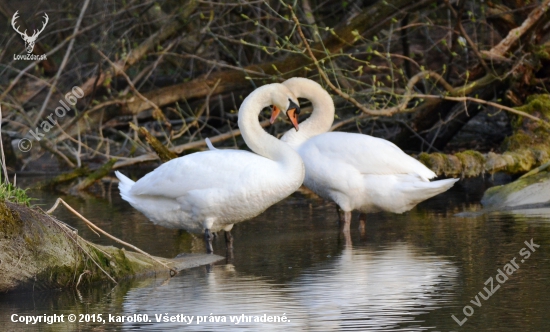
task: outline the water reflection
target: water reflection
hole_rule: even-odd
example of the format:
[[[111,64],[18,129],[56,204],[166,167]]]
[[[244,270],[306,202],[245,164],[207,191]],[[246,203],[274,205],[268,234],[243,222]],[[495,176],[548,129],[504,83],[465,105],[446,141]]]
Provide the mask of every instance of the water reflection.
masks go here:
[[[413,323],[417,315],[428,312],[450,301],[454,295],[453,288],[457,281],[458,273],[457,267],[447,260],[424,253],[420,250],[404,243],[396,243],[390,247],[376,252],[362,248],[356,249],[346,248],[341,255],[326,268],[321,268],[305,272],[294,285],[299,301],[307,310],[310,327],[319,330],[334,330],[351,329],[370,330],[395,329],[405,323],[409,326],[408,331],[420,331],[428,329],[422,326],[422,322]]]
[[[267,325],[267,329],[296,328],[323,331],[335,331],[349,329],[375,330],[396,328],[404,324],[415,327],[408,331],[428,330],[419,321],[415,322],[415,316],[426,313],[450,301],[454,295],[453,290],[459,271],[451,262],[436,256],[429,255],[404,243],[396,243],[380,251],[375,251],[364,248],[347,248],[327,262],[305,270],[297,279],[285,285],[277,284],[268,279],[246,275],[230,264],[215,267],[210,271],[194,271],[192,276],[185,274],[171,280],[169,284],[156,283],[146,288],[132,290],[127,294],[124,306],[124,314],[147,313],[151,318],[156,314],[167,313],[171,315],[181,314],[194,316],[203,315],[225,316],[228,323],[193,323],[190,328],[194,330],[211,330],[212,328],[266,330],[265,324],[255,323],[231,323],[230,316],[286,315],[291,322]],[[152,323],[147,330],[159,330],[169,327],[190,327],[185,323]],[[125,326],[129,329],[135,325],[130,323]]]
[[[505,211],[466,218],[455,217],[458,212],[479,210],[482,190],[474,192],[461,182],[449,192],[422,203],[410,212],[400,215],[382,213],[368,216],[364,237],[357,229],[357,221],[352,222],[351,239],[347,241],[339,235],[334,205],[300,195],[295,195],[271,208],[254,220],[239,224],[234,230],[235,244],[233,259],[213,266],[209,270],[204,267],[186,271],[171,279],[143,279],[124,281],[115,286],[107,283],[61,291],[0,295],[0,324],[10,331],[28,331],[30,326],[11,323],[10,314],[104,314],[149,314],[150,324],[120,323],[83,323],[33,326],[39,331],[55,331],[181,330],[184,324],[155,323],[155,314],[218,315],[229,319],[229,315],[285,315],[291,322],[284,324],[257,324],[206,323],[189,325],[191,330],[245,329],[250,330],[317,330],[456,331],[544,331],[549,324],[550,294],[550,217],[547,210]],[[153,254],[172,257],[182,252],[205,252],[201,237],[156,226],[119,199],[117,191],[88,199],[63,197],[78,211],[105,230]],[[501,288],[475,312],[461,328],[450,316],[463,317],[462,310],[484,286],[484,282],[519,252],[525,241],[532,238],[541,246]],[[103,237],[98,238],[73,216],[60,209],[55,215],[79,229],[81,235],[98,243],[113,244]],[[49,207],[58,195],[41,192],[42,202]],[[215,253],[225,254],[223,237],[215,240]]]

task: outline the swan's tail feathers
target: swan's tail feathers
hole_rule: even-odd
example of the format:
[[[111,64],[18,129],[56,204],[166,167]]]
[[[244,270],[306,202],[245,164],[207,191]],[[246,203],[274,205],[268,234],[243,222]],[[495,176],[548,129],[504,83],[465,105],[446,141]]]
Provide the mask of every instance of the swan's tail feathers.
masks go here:
[[[216,150],[218,149],[214,147],[209,138],[206,138],[205,141],[209,150]]]
[[[410,209],[419,203],[432,197],[442,193],[450,189],[459,179],[447,179],[429,182],[423,182],[417,181],[401,188],[406,195],[410,199],[409,204]]]
[[[128,202],[131,203],[133,202],[131,193],[130,192],[131,189],[135,183],[135,182],[130,179],[121,173],[115,170],[115,174],[119,180],[119,189],[121,197]]]

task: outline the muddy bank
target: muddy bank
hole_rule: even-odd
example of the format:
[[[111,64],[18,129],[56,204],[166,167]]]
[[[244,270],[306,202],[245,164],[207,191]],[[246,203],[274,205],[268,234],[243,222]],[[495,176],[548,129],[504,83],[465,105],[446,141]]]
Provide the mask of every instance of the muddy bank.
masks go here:
[[[37,290],[80,286],[86,284],[108,281],[113,283],[126,278],[155,274],[170,275],[170,270],[158,262],[145,255],[110,246],[95,245],[78,236],[77,231],[47,215],[38,209],[31,209],[24,206],[6,202],[0,202],[0,292]],[[216,255],[190,254],[173,259],[157,258],[175,271],[212,263],[224,258]]]

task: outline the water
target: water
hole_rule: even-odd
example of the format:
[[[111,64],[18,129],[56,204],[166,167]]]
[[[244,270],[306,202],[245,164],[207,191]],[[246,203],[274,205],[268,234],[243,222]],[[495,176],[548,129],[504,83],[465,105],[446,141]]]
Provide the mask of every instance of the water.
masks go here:
[[[0,321],[7,331],[39,330],[44,331],[99,331],[240,330],[339,331],[343,330],[380,331],[545,331],[550,322],[550,282],[547,277],[550,273],[550,209],[508,211],[466,218],[454,217],[456,213],[481,209],[478,204],[484,183],[463,181],[449,192],[421,204],[410,212],[400,215],[382,213],[369,215],[364,235],[359,231],[355,214],[350,239],[344,239],[338,232],[335,206],[297,193],[254,219],[234,227],[234,256],[214,265],[187,270],[170,279],[156,278],[130,280],[115,286],[107,283],[70,290],[0,295]],[[203,237],[155,226],[119,198],[116,188],[106,187],[100,197],[64,197],[72,206],[103,229],[155,255],[172,257],[182,252],[204,252]],[[80,314],[101,314],[104,320],[111,315],[148,315],[146,324],[133,322],[41,324],[30,326],[11,322],[11,314],[25,315]],[[80,221],[61,208],[54,214],[79,229],[81,235],[99,244],[112,244],[107,238],[99,238]],[[505,265],[513,259],[519,267],[501,285],[496,278],[499,270],[505,271]],[[176,319],[178,314],[193,316],[193,322],[156,322],[156,316]],[[33,192],[45,206],[50,206],[56,198],[52,193]],[[527,259],[519,254],[531,239],[539,246]],[[265,315],[287,322],[271,323],[254,323],[254,317]],[[215,240],[214,252],[225,256],[224,241],[222,237]],[[479,293],[487,297],[484,286],[490,291],[490,284],[483,284],[493,277],[493,294],[485,301]],[[243,315],[251,318],[251,322],[243,321]],[[197,325],[198,316],[205,320]],[[459,326],[453,316],[464,325]]]

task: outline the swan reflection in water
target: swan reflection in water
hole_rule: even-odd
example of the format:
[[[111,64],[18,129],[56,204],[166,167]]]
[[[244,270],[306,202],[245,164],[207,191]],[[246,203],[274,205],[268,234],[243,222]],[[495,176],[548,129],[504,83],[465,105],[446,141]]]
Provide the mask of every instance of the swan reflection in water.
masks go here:
[[[186,323],[155,323],[154,313],[176,315],[226,316],[227,323],[202,323],[197,325],[195,320],[188,326],[193,330],[208,330],[223,328],[275,330],[288,329],[334,331],[349,328],[368,330],[390,329],[407,327],[407,331],[423,331],[429,328],[421,326],[422,321],[417,321],[416,316],[436,309],[451,301],[458,276],[458,268],[452,263],[440,257],[428,254],[405,243],[400,242],[376,252],[371,249],[346,247],[338,257],[305,270],[294,280],[281,284],[262,277],[252,276],[241,273],[231,264],[214,266],[210,273],[203,268],[183,273],[164,285],[156,280],[154,286],[130,290],[127,294],[124,305],[125,314],[147,313],[153,323],[146,329],[153,330],[174,327],[182,328]],[[285,313],[290,322],[273,324],[259,323],[241,323],[237,325],[230,322],[230,316],[255,315],[281,316]],[[131,330],[133,323],[128,323],[124,326]]]

